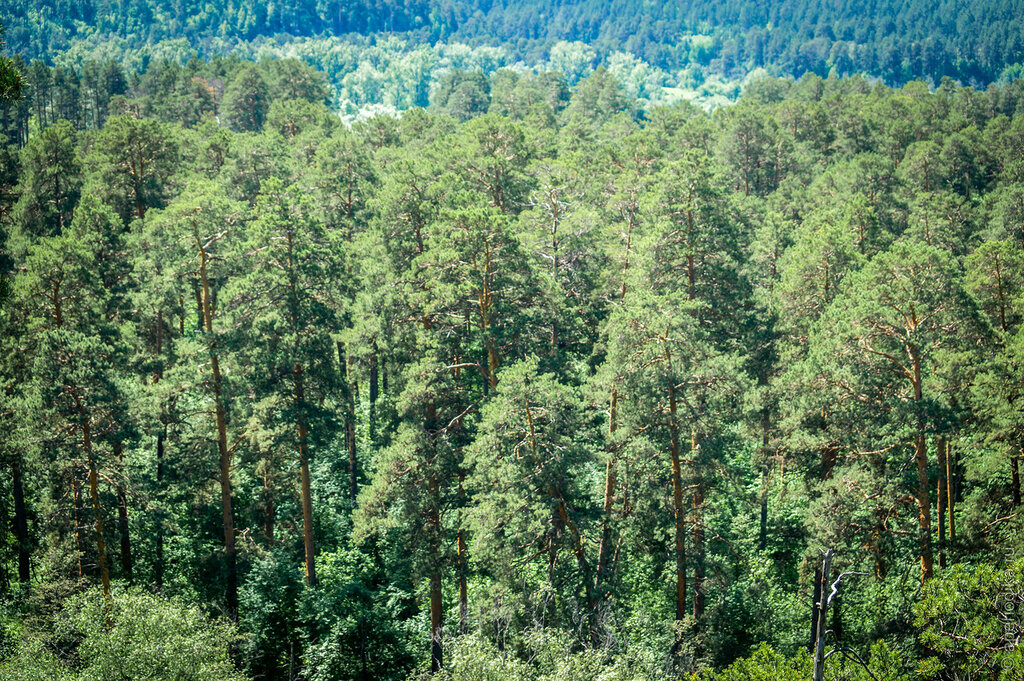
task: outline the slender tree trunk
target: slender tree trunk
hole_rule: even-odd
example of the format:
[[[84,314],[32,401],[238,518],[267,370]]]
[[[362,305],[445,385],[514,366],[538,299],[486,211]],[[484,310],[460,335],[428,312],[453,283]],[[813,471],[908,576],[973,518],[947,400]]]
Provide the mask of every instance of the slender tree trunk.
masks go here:
[[[703,617],[705,601],[704,594],[704,580],[705,576],[704,555],[704,540],[703,509],[704,499],[703,480],[698,477],[694,489],[692,498],[694,523],[693,530],[694,573],[693,596],[693,615],[698,624]],[[691,433],[691,452],[696,451],[697,446],[695,433]],[[695,469],[698,463],[694,462]]]
[[[816,603],[817,617],[817,626],[815,637],[813,674],[812,681],[823,681],[824,675],[824,651],[829,591],[827,578],[831,573],[831,566],[833,554],[831,549],[826,552],[823,566],[820,572],[820,583],[816,591],[820,594]]]
[[[28,538],[28,526],[21,469],[21,456],[16,454],[12,466],[12,487],[14,506],[14,526],[16,539],[18,547],[18,570],[19,582],[23,585],[27,585],[30,580],[30,548]]]
[[[77,567],[77,575],[78,579],[82,579],[86,573],[86,566],[84,561],[85,551],[85,544],[82,515],[83,511],[82,500],[81,486],[77,476],[77,471],[72,470],[72,500],[74,520]]]
[[[832,628],[834,640],[838,643],[842,640],[843,633],[842,604],[840,592],[837,591],[832,603]],[[832,582],[838,580],[840,573],[839,567],[833,567],[832,574]]]
[[[933,562],[931,540],[929,483],[927,465],[927,441],[925,435],[922,433],[918,435],[915,450],[915,459],[917,463],[918,481],[919,533],[919,544],[922,580],[929,580],[933,574]]]
[[[940,437],[937,441],[938,479],[937,502],[937,513],[938,535],[937,545],[938,549],[938,562],[940,567],[945,567],[946,515],[947,486],[946,473],[946,439]]]
[[[155,551],[154,580],[158,590],[162,590],[164,571],[164,522],[163,505],[161,504],[157,513],[155,533]],[[162,498],[163,483],[165,444],[167,427],[166,423],[162,423],[157,436],[156,457],[156,485],[159,494]]]
[[[608,430],[612,448],[606,465],[603,511],[594,593],[596,598],[602,599],[601,587],[607,579],[610,570],[609,561],[614,562],[615,557],[611,551],[611,518],[617,482],[616,464],[617,446],[613,441],[618,425],[618,386],[613,383],[609,403],[609,423]],[[627,219],[626,244],[619,297],[620,302],[624,301],[627,289],[626,276],[630,266],[630,260],[632,232],[632,219]],[[685,602],[685,572],[684,570],[682,594]],[[591,630],[592,641],[596,642],[597,630]]]
[[[349,409],[349,417],[346,423],[346,439],[348,458],[349,488],[349,498],[354,508],[357,502],[358,486],[358,468],[356,444],[355,421],[355,415],[354,404]]]
[[[601,528],[601,536],[598,553],[597,568],[595,575],[594,597],[599,609],[604,599],[603,588],[608,579],[609,565],[609,560],[611,553],[611,520],[613,509],[615,491],[617,484],[616,465],[617,445],[612,441],[606,464],[606,474],[605,478]],[[618,397],[617,388],[613,386],[610,398],[609,421],[609,439],[613,441],[617,426],[617,407]],[[596,613],[591,630],[591,641],[594,646],[598,644],[600,623],[599,619],[600,613]]]
[[[956,539],[955,508],[956,495],[955,470],[955,456],[951,446],[951,442],[947,441],[946,450],[946,472],[947,494],[947,508],[949,516],[949,538],[951,542]]]
[[[1011,471],[1012,500],[1014,506],[1019,506],[1021,503],[1021,489],[1019,469],[1019,460],[1017,454],[1015,453],[1010,457]]]
[[[368,395],[369,405],[369,435],[370,447],[375,446],[376,442],[376,405],[378,398],[378,387],[379,383],[378,370],[378,355],[376,341],[373,342],[373,351],[370,358]]]
[[[762,456],[761,469],[760,511],[759,520],[759,551],[764,552],[767,547],[768,497],[770,471],[768,453],[768,447],[770,439],[770,413],[767,405],[762,411]]]
[[[89,418],[84,409],[79,405],[81,420],[83,450],[86,455],[89,472],[89,484],[90,496],[94,512],[97,553],[97,559],[104,596],[109,598],[110,592],[110,577],[104,535],[104,526],[98,488],[98,479],[97,468],[92,448]]]
[[[350,377],[350,361],[345,351],[344,343],[338,341],[337,348],[342,384],[342,395],[345,406],[345,433],[346,451],[348,455],[349,491],[349,497],[351,504],[355,507],[357,495],[357,468],[355,422],[356,418],[355,409],[355,396]]]
[[[465,537],[465,530],[460,527],[457,539],[458,562],[459,608],[459,634],[465,636],[468,632],[468,596],[467,573],[468,566],[467,555],[467,547]]]
[[[238,598],[237,565],[232,499],[231,468],[231,452],[228,445],[226,426],[226,413],[222,392],[222,376],[217,353],[212,351],[212,305],[209,281],[207,274],[208,256],[197,231],[195,237],[199,250],[201,295],[197,294],[201,304],[202,322],[205,334],[211,338],[206,342],[211,349],[210,359],[212,378],[212,388],[215,408],[221,496],[225,562],[227,571],[226,588],[226,604],[228,617],[233,620],[237,619]]]
[[[431,668],[434,673],[439,672],[443,666],[442,633],[443,617],[441,561],[440,494],[439,482],[435,473],[430,473],[428,488],[430,495],[430,508],[428,514],[428,530],[431,542],[430,551],[429,595],[430,603]]]
[[[931,512],[928,467],[927,446],[927,440],[923,424],[918,423],[915,447],[915,456],[918,478],[917,498],[919,514],[919,547],[922,581],[930,579],[933,573],[933,566],[930,513]],[[923,398],[922,391],[922,380],[920,350],[915,346],[911,346],[910,353],[913,364],[913,385],[915,402],[920,403]]]
[[[306,576],[306,581],[309,586],[316,586],[317,582],[315,566],[315,553],[308,450],[307,439],[307,427],[305,418],[303,376],[301,364],[295,363],[293,371],[295,390],[295,404],[297,416],[298,440],[300,463],[301,485],[301,498],[303,517],[303,533],[305,554]]]
[[[227,444],[226,423],[226,416],[221,393],[221,376],[217,355],[211,355],[212,367],[218,441],[220,485],[221,489],[222,519],[227,576],[227,604],[228,616],[233,620],[237,618],[237,566],[232,499],[231,464],[232,457]]]
[[[486,349],[487,380],[484,387],[485,396],[497,386],[497,372],[499,364],[498,353],[492,331],[491,309],[493,302],[493,292],[490,287],[490,280],[492,272],[492,255],[490,243],[485,240],[485,246],[484,267],[482,279],[482,287],[478,294],[478,305],[484,344]]]
[[[675,617],[677,621],[683,620],[686,613],[686,594],[687,590],[685,540],[685,511],[683,507],[683,488],[679,431],[677,419],[677,399],[674,385],[669,386],[669,425],[672,474],[674,528],[674,546],[676,570],[676,600]],[[666,347],[666,358],[669,363],[671,375],[671,356]]]
[[[812,618],[809,645],[809,650],[814,653],[816,646],[818,634],[818,628],[820,612],[819,603],[821,599],[822,589],[822,574],[820,566],[816,566],[814,576],[812,602]]]
[[[272,544],[275,540],[276,510],[274,500],[274,491],[272,486],[270,473],[272,464],[272,457],[268,454],[265,458],[265,463],[262,477],[262,481],[264,504],[264,534],[268,543]]]
[[[465,530],[460,520],[460,525],[457,536],[457,564],[459,595],[459,633],[464,637],[468,632],[468,586],[467,582],[468,562],[468,553],[465,535]],[[463,485],[463,475],[460,471],[458,482],[458,494],[460,507],[466,507],[465,492]]]
[[[438,673],[443,667],[442,633],[443,619],[441,547],[441,506],[440,483],[436,471],[428,471],[427,485],[429,498],[429,504],[427,516],[427,528],[429,579],[431,658],[431,670]],[[437,427],[437,416],[436,405],[433,399],[429,399],[425,406],[424,430],[429,434]],[[430,319],[424,318],[424,326],[428,331],[431,327]]]
[[[118,503],[118,525],[120,537],[120,557],[122,574],[128,582],[132,581],[133,564],[131,551],[126,490],[123,482],[119,482],[116,488]],[[125,475],[123,468],[123,443],[118,439],[114,444],[114,453],[122,467],[121,476]]]
[[[154,580],[157,590],[162,589],[163,583],[164,542],[163,504],[159,503],[156,515]],[[162,501],[163,485],[163,465],[165,441],[167,428],[166,423],[166,407],[162,402],[161,406],[160,423],[161,427],[157,434],[156,451],[156,485],[157,495]],[[156,328],[156,358],[159,363],[153,377],[154,386],[162,379],[163,339],[163,309],[157,311]]]

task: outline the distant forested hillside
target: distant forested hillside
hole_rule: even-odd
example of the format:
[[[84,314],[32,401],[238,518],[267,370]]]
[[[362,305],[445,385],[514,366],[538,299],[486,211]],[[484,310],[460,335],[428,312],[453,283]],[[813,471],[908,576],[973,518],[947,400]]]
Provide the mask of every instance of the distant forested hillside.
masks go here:
[[[1017,72],[1013,66],[1024,61],[1024,3],[1020,0],[982,0],[974,2],[869,0],[856,3],[838,3],[819,0],[785,0],[768,5],[742,0],[653,3],[640,0],[613,0],[602,2],[516,0],[403,0],[385,3],[378,0],[297,0],[293,2],[265,2],[261,0],[120,0],[1,0],[0,21],[10,29],[7,38],[11,50],[31,58],[51,56],[80,41],[97,42],[120,38],[135,47],[169,38],[186,37],[197,49],[215,51],[262,37],[397,34],[417,42],[455,41],[503,46],[528,64],[541,60],[558,40],[591,43],[601,55],[627,50],[659,68],[676,69],[694,62],[720,74],[733,74],[764,66],[781,75],[870,73],[894,84],[922,77],[935,82],[947,75],[967,84],[986,84]]]

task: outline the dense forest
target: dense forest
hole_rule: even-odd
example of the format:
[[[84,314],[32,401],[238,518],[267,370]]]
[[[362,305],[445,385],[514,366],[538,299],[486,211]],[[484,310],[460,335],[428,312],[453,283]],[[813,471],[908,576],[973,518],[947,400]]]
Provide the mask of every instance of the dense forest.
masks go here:
[[[0,60],[0,617],[0,679],[517,680],[885,681],[1024,678],[1024,525],[1020,482],[1024,421],[1024,80],[976,87],[818,75],[749,78],[736,105],[708,110],[682,101],[661,107],[603,66],[567,71],[442,66],[435,81],[401,85],[403,115],[342,120],[331,76],[301,60],[216,56],[154,60],[136,71],[117,61]],[[486,35],[496,18],[523,12],[523,51],[546,45],[538,7],[370,6],[297,5],[290,25],[278,6],[208,5],[205,14],[132,2],[3,4],[12,46],[36,58],[88,27],[154,41],[177,34],[247,38],[267,31],[413,30]],[[671,13],[743,51],[765,23],[787,36],[767,56],[788,55],[806,34],[862,41],[925,12],[946,50],[978,50],[991,33],[948,29],[964,8],[907,6],[853,26],[834,3],[808,11],[697,4],[621,12]],[[947,68],[914,65],[898,79],[951,72],[981,83],[994,78],[1020,47],[996,38],[1005,53]],[[626,40],[586,14],[597,6],[565,3],[550,8],[593,46]],[[1010,4],[985,3],[976,20],[1003,17],[1011,33],[1024,15]],[[641,53],[673,41],[620,23]]]
[[[935,82],[948,75],[965,83],[985,85],[1000,78],[1008,68],[1015,76],[1024,62],[1024,4],[1019,0],[989,0],[969,2],[883,1],[849,3],[796,0],[760,4],[742,0],[695,0],[683,3],[655,3],[639,0],[581,1],[403,0],[399,2],[326,0],[173,2],[157,0],[0,0],[0,22],[9,27],[8,41],[14,51],[28,58],[50,57],[80,43],[97,44],[119,39],[136,48],[166,39],[184,38],[208,57],[243,43],[271,37],[341,36],[346,37],[398,35],[420,44],[452,41],[507,47],[514,60],[535,64],[560,40],[591,44],[602,57],[618,51],[631,53],[660,69],[675,70],[693,63],[728,76],[762,67],[798,77],[808,72],[841,76],[867,72],[895,86],[920,77]]]

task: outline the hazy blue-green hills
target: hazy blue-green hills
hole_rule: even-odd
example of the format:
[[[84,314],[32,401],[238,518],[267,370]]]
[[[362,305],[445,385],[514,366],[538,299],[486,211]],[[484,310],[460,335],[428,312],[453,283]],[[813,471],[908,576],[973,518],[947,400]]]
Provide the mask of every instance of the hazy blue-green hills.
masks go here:
[[[787,0],[765,4],[742,0],[657,3],[641,0],[581,1],[395,0],[298,0],[289,3],[258,0],[1,0],[0,13],[10,50],[30,58],[50,57],[78,43],[118,40],[133,48],[171,38],[186,38],[202,54],[222,52],[238,44],[268,38],[330,36],[378,38],[387,33],[415,42],[453,41],[506,47],[512,56],[529,64],[543,60],[551,46],[562,40],[588,42],[602,57],[616,51],[630,52],[657,67],[671,70],[697,63],[713,73],[734,76],[762,66],[782,75],[868,73],[894,84],[923,77],[937,83],[945,75],[967,84],[984,84],[1013,76],[1024,57],[1024,3],[1019,0],[986,0],[978,2],[869,0],[855,4],[815,0]]]

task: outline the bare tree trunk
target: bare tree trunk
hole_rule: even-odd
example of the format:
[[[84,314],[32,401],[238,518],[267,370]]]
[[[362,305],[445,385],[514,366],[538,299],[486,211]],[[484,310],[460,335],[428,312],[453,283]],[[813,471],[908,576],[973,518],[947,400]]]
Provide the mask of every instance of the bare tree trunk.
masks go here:
[[[938,562],[940,567],[945,567],[946,515],[947,486],[946,471],[946,439],[940,437],[937,441],[937,454],[939,474],[938,479],[937,501],[938,547]]]
[[[16,454],[12,466],[12,486],[14,506],[14,526],[18,549],[18,568],[19,582],[23,585],[27,585],[30,580],[30,550],[28,538],[28,526],[21,469],[21,456]]]
[[[949,537],[950,541],[955,540],[956,536],[955,511],[956,491],[955,474],[955,455],[951,446],[951,442],[947,442],[946,451],[946,470],[947,492],[947,508],[949,515]]]
[[[120,537],[120,557],[122,573],[125,579],[131,583],[132,578],[133,566],[129,528],[127,501],[127,493],[123,482],[119,482],[116,488],[118,503],[118,525]],[[126,476],[123,467],[123,443],[119,440],[114,443],[114,455],[122,465],[121,477]]]
[[[672,472],[674,530],[674,546],[676,569],[676,608],[675,617],[677,621],[683,620],[686,613],[686,594],[687,590],[685,540],[685,511],[683,507],[683,488],[679,432],[677,418],[678,404],[674,385],[669,386],[669,421],[670,449]],[[671,374],[671,356],[666,346],[665,354]]]
[[[703,617],[705,604],[704,583],[705,578],[703,508],[704,500],[703,481],[698,479],[695,485],[692,498],[693,510],[693,545],[694,563],[693,598],[693,615],[698,624]]]
[[[922,577],[922,581],[930,579],[933,573],[933,566],[930,513],[931,511],[928,468],[927,441],[923,424],[919,423],[915,446],[915,456],[918,478],[917,498],[919,514],[919,549]],[[910,354],[913,365],[913,385],[915,402],[920,403],[923,398],[920,350],[915,346],[910,346]]]
[[[86,455],[89,472],[89,484],[90,496],[94,512],[97,553],[97,561],[100,572],[102,588],[105,598],[110,596],[110,577],[104,537],[104,526],[98,490],[98,475],[91,440],[89,418],[83,407],[79,404],[79,411],[81,415],[81,421],[83,450]]]
[[[457,542],[458,560],[459,610],[459,634],[465,636],[468,632],[468,606],[467,563],[467,547],[465,537],[465,529],[459,528]]]
[[[161,504],[158,511],[155,532],[155,551],[156,555],[154,569],[154,580],[158,590],[162,589],[164,572],[164,524],[163,505]],[[163,493],[164,454],[167,426],[163,422],[157,436],[156,457],[156,484],[159,495]]]
[[[430,507],[428,513],[428,531],[431,543],[430,550],[430,572],[429,577],[431,656],[431,668],[434,673],[439,672],[443,666],[442,634],[443,618],[441,562],[440,549],[441,535],[440,518],[440,486],[435,473],[431,472],[428,482],[428,488],[430,495]]]
[[[834,552],[830,549],[825,554],[823,567],[820,572],[820,582],[816,590],[820,595],[815,605],[817,612],[817,628],[815,634],[813,681],[823,681],[824,675],[824,651],[829,591],[828,586],[828,577],[831,573],[831,565]]]
[[[465,636],[468,632],[468,586],[467,582],[468,560],[467,545],[465,537],[465,530],[460,521],[460,525],[457,536],[457,562],[459,597],[459,634]],[[463,476],[460,472],[458,483],[458,493],[460,506],[465,507],[465,493],[463,485]]]
[[[379,363],[376,342],[373,343],[373,352],[370,359],[368,395],[369,405],[369,437],[370,445],[374,446],[376,442],[376,404],[378,399],[379,371]]]
[[[617,478],[615,467],[616,446],[613,441],[607,459],[602,513],[601,532],[593,594],[596,601],[596,607],[600,608],[603,597],[602,589],[608,577],[609,567],[609,561],[611,554],[611,522]],[[609,438],[613,438],[617,428],[617,405],[618,399],[617,388],[613,386],[610,397],[609,420]],[[599,613],[595,613],[591,629],[591,643],[596,646],[599,638]]]
[[[228,445],[226,427],[226,413],[222,392],[222,378],[218,355],[212,351],[210,360],[215,411],[218,449],[225,559],[227,573],[226,586],[226,604],[228,617],[233,620],[237,619],[238,598],[237,565],[232,500],[231,467],[231,452]],[[209,280],[207,276],[208,255],[197,231],[195,237],[199,251],[201,296],[197,290],[202,314],[201,322],[206,335],[212,336],[212,304]],[[213,346],[211,338],[207,346]]]
[[[770,438],[770,412],[767,406],[762,410],[762,443],[761,482],[760,499],[759,534],[758,550],[763,553],[767,547],[768,496],[770,470],[768,453]]]
[[[346,352],[344,343],[338,340],[337,349],[344,407],[345,446],[348,457],[349,497],[351,504],[355,507],[357,495],[357,465],[355,423],[356,419],[355,408],[355,389],[350,380],[351,370],[351,361]]]
[[[276,511],[274,500],[274,491],[272,486],[270,473],[272,464],[272,457],[268,454],[266,457],[262,476],[263,512],[264,535],[268,543],[273,543],[275,539]]]
[[[297,417],[298,441],[300,464],[301,486],[301,498],[303,517],[303,531],[306,573],[306,581],[309,586],[316,586],[317,582],[315,566],[315,552],[311,495],[311,488],[307,439],[307,428],[304,409],[304,393],[302,368],[300,364],[296,363],[293,370],[295,386],[295,402]]]
[[[1012,500],[1014,506],[1019,506],[1021,503],[1021,489],[1019,469],[1019,461],[1016,452],[1010,457],[1011,471]]]
[[[818,635],[819,614],[820,616],[819,604],[822,592],[822,574],[820,566],[816,566],[815,569],[812,593],[812,619],[809,643],[809,650],[814,653]]]
[[[82,514],[83,510],[82,503],[82,492],[80,483],[77,477],[77,471],[72,470],[72,499],[74,527],[76,551],[77,577],[80,579],[84,577],[86,573],[86,567],[84,562],[85,548]]]
[[[917,438],[915,450],[915,459],[917,463],[918,481],[917,497],[919,513],[919,545],[922,581],[930,579],[933,574],[933,558],[932,554],[930,514],[931,510],[927,464],[927,441],[925,436],[922,432]]]
[[[841,640],[843,634],[842,605],[840,593],[837,591],[832,603],[833,614],[832,621],[832,630],[834,639],[838,644]],[[838,567],[833,567],[832,576],[833,583],[839,579],[840,572]]]
[[[156,558],[154,568],[154,581],[158,590],[162,589],[163,583],[164,540],[163,506],[161,502],[156,515],[155,540],[155,548]],[[167,428],[166,421],[166,407],[162,402],[160,418],[160,429],[157,434],[156,451],[156,486],[158,498],[162,496],[163,488],[163,467],[164,451]],[[156,358],[158,362],[158,369],[154,372],[153,385],[157,384],[162,378],[163,373],[162,366],[163,332],[163,309],[157,311],[156,328]]]

